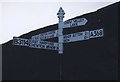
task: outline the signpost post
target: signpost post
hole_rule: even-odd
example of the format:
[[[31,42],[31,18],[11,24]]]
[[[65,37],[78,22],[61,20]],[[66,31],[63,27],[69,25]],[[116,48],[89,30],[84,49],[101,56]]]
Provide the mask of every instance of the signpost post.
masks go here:
[[[64,25],[63,20],[65,12],[64,11],[62,8],[61,6],[57,14],[59,19],[58,28],[58,45],[59,45],[58,49],[59,47],[58,52],[59,54],[63,54],[63,29]]]

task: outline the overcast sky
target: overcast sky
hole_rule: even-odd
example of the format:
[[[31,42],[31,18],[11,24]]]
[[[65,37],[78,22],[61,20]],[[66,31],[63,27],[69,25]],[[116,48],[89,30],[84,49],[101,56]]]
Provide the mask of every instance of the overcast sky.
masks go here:
[[[62,7],[66,13],[65,16],[64,20],[66,20],[74,17],[79,16],[83,14],[91,12],[96,11],[96,10],[111,4],[116,2],[120,0],[99,0],[99,2],[97,2],[94,0],[64,0],[66,1],[58,0],[39,0],[20,0],[0,0],[0,38],[0,44],[8,41],[14,37],[12,36],[19,36],[26,33],[31,31],[34,30],[50,25],[57,23],[58,21],[57,15],[56,15],[60,7]]]

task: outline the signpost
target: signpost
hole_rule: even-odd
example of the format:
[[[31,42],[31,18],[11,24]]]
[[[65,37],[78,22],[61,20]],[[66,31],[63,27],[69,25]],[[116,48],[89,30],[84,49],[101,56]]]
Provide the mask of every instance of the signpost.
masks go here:
[[[29,46],[29,39],[25,39],[21,38],[13,37],[13,45],[25,46]]]
[[[57,14],[59,19],[58,30],[58,42],[59,48],[58,53],[61,54],[63,53],[63,29],[64,23],[63,22],[64,14],[65,14],[64,10],[60,7],[60,8]]]
[[[68,20],[64,22],[63,21],[63,20],[65,13],[63,9],[61,8],[60,8],[57,14],[58,16],[59,21],[58,26],[58,30],[49,31],[47,32],[41,33],[37,35],[32,36],[30,39],[25,39],[21,38],[13,37],[13,45],[24,46],[26,46],[32,48],[48,49],[53,50],[58,50],[59,55],[60,54],[63,54],[63,43],[66,43],[79,41],[88,40],[94,38],[102,37],[104,36],[104,32],[103,28],[98,29],[94,30],[78,32],[69,34],[63,35],[63,29],[66,28],[70,28],[84,25],[89,21],[85,18],[80,18],[76,19]],[[58,37],[58,44],[57,42],[53,42],[45,41],[47,39],[53,38],[57,37]]]
[[[86,18],[77,18],[79,19],[74,19],[65,21],[64,23],[64,27],[62,28],[69,28],[73,27],[80,26],[84,25],[88,22]]]
[[[58,50],[58,43],[54,42],[42,41],[37,41],[37,42],[34,40],[30,39],[26,39],[14,37],[13,40],[13,45],[25,46],[33,48],[38,48],[45,49]]]
[[[64,43],[74,42],[77,41],[88,40],[89,38],[89,31],[82,31],[84,32],[79,32],[70,34],[64,35]]]
[[[58,30],[55,30],[51,31],[43,33],[37,34],[39,35],[32,36],[32,39],[37,40],[43,40],[53,38],[58,37]]]
[[[86,40],[90,40],[88,39],[94,38],[103,37],[104,34],[102,33],[104,33],[103,30],[104,29],[96,29],[98,30],[87,31],[79,32],[65,35],[64,36],[63,42],[66,43],[79,41]]]
[[[30,46],[28,47],[35,48],[48,49],[53,50],[58,50],[58,43],[54,42],[42,41],[37,42],[39,43],[34,42],[36,43],[32,42],[30,42]]]

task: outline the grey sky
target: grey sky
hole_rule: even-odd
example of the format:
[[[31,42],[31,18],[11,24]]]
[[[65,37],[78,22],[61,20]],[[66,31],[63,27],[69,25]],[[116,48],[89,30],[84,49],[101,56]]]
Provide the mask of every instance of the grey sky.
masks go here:
[[[0,39],[0,44],[8,41],[14,37],[12,36],[19,36],[26,33],[39,28],[47,26],[53,24],[57,23],[58,21],[57,15],[56,15],[60,7],[61,6],[64,10],[66,14],[64,20],[66,20],[74,17],[79,16],[83,14],[95,11],[98,9],[108,5],[116,2],[117,0],[106,2],[100,1],[102,2],[96,2],[94,1],[90,2],[90,1],[88,2],[85,0],[85,2],[79,2],[81,1],[76,2],[76,0],[70,0],[69,2],[57,1],[47,2],[47,0],[44,1],[46,2],[28,2],[25,0],[27,2],[22,2],[24,0],[22,0],[19,2],[15,2],[15,0],[12,0],[12,2],[5,0],[6,1],[1,0],[0,5],[0,24],[0,37],[3,37],[1,38]],[[32,1],[34,0],[29,0]]]

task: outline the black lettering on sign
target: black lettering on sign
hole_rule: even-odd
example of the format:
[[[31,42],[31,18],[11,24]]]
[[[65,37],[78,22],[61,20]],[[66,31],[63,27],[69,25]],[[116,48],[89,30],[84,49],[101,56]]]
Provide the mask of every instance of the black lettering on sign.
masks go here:
[[[55,50],[55,46],[50,46],[50,49]]]
[[[56,50],[60,49],[58,48],[57,46]]]
[[[25,45],[25,40],[20,40],[22,41],[22,45]]]
[[[85,35],[89,35],[89,32],[87,31],[85,31]]]
[[[99,30],[90,31],[90,38],[94,38],[103,36],[103,29],[99,29]]]
[[[22,44],[22,40],[19,39],[18,41],[20,46]]]
[[[84,37],[85,40],[89,39],[89,31],[85,31],[84,34],[85,32]]]
[[[15,37],[13,40],[13,44],[15,45],[18,44],[18,41]]]
[[[65,39],[64,42],[65,43],[71,41],[69,39]]]
[[[71,36],[71,34],[67,35],[65,35],[64,38],[67,39],[65,38],[70,38]]]
[[[22,45],[25,45],[25,40],[22,40]]]
[[[18,44],[21,45],[22,42],[19,38],[18,40]]]
[[[74,23],[78,21],[76,20],[75,18],[73,21]]]
[[[70,27],[74,27],[77,26],[77,21],[76,23],[72,23]]]
[[[42,48],[42,46],[40,44],[38,48]]]
[[[84,40],[88,40],[89,38],[89,36],[85,35],[84,38]]]
[[[47,45],[46,48],[49,49],[49,45]]]
[[[45,48],[45,45],[42,45],[42,48]]]
[[[98,30],[95,31],[95,36],[102,36],[103,35],[103,31],[101,30],[96,31]]]
[[[42,45],[38,44],[35,44],[39,46],[35,46],[35,48],[42,48]]]
[[[35,44],[31,44],[30,47],[35,47]]]
[[[100,36],[103,36],[103,30],[101,29],[99,33]]]
[[[73,33],[73,37],[82,36],[84,34],[81,32],[77,32],[79,33]]]
[[[47,45],[46,48],[47,49],[52,49],[52,46]]]
[[[70,20],[69,22],[71,25],[72,21],[72,20]]]
[[[73,33],[73,37],[76,37],[77,33]]]
[[[90,36],[94,36],[93,32],[90,32]]]
[[[38,47],[40,46],[36,44],[37,49]]]
[[[52,46],[50,46],[50,49],[52,49]]]
[[[34,47],[39,48],[45,48],[45,45],[38,44]]]
[[[46,45],[46,42],[45,41],[41,41],[41,45]]]
[[[41,42],[40,40],[39,44],[43,44],[42,40]]]
[[[54,43],[52,42],[48,42],[47,46],[48,45],[52,45],[53,47]]]
[[[99,31],[94,31],[94,36],[99,36]]]
[[[83,33],[81,32],[79,32],[78,35],[79,36],[83,35]]]
[[[55,50],[55,46],[53,46],[52,49]]]

